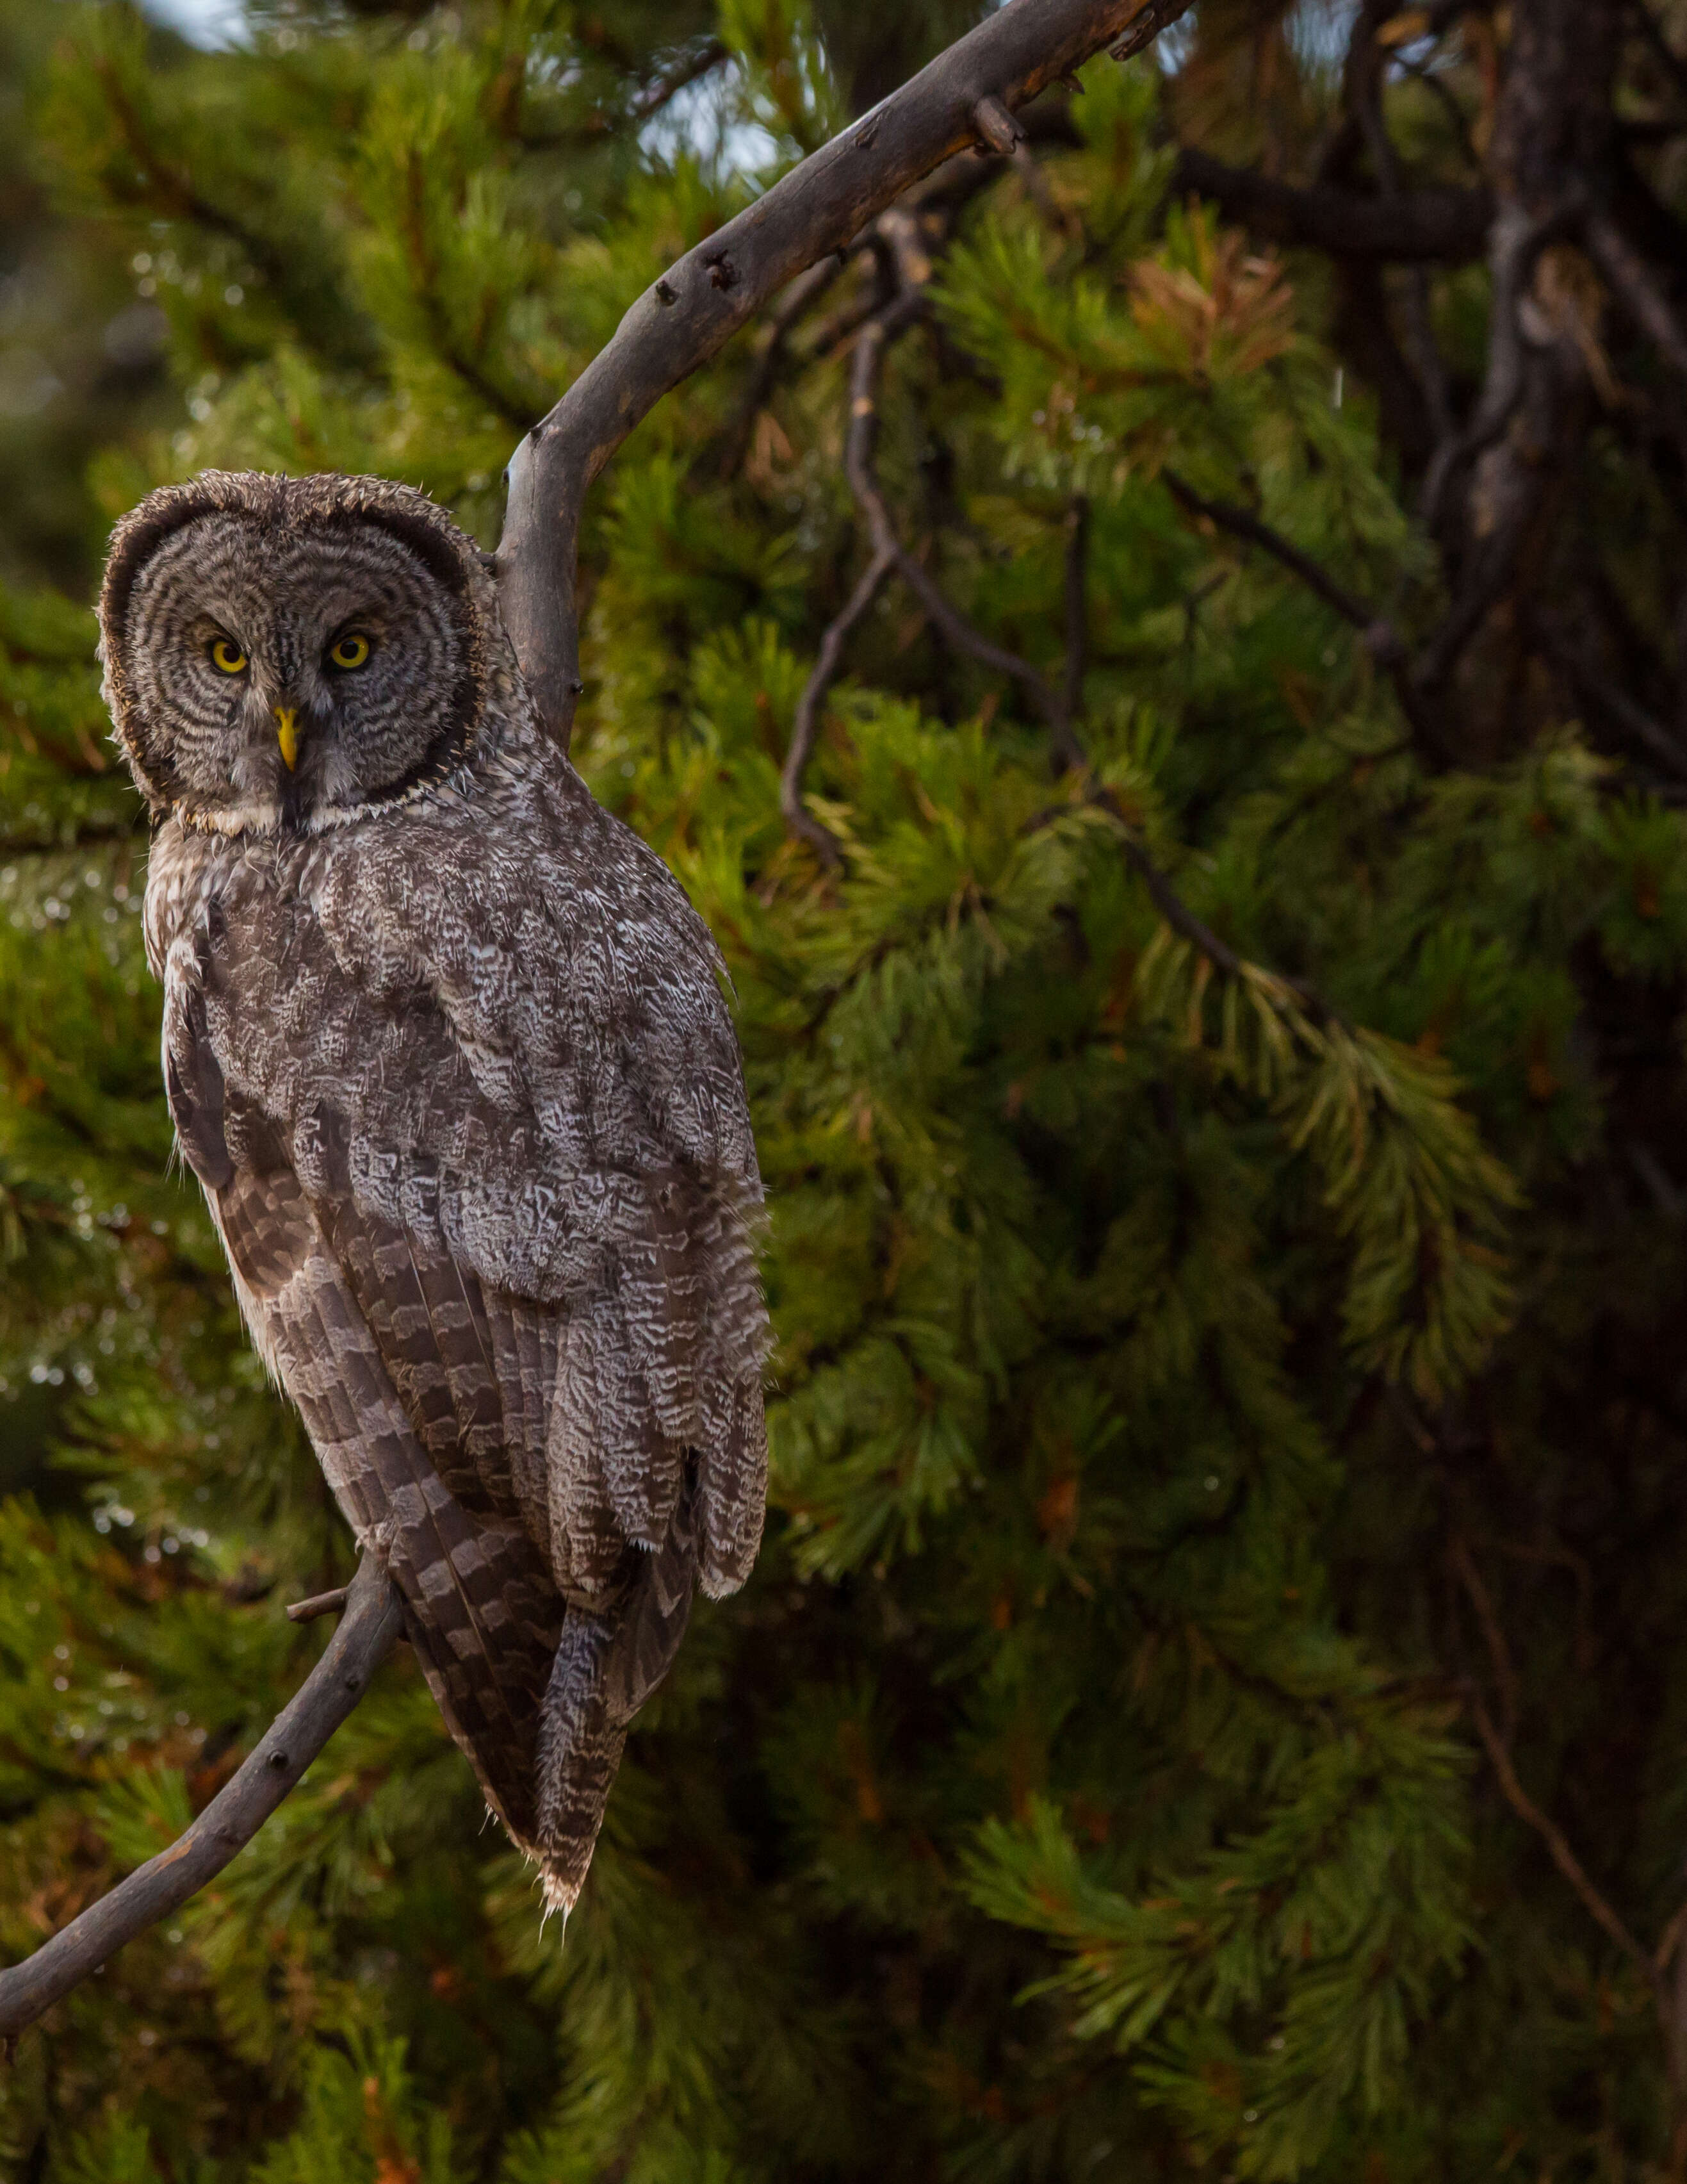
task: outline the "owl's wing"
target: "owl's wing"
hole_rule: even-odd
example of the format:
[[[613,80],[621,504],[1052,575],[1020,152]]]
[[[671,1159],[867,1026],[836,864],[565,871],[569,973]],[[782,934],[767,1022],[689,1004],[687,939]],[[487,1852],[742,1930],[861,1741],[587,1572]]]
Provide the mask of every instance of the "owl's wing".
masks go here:
[[[353,1128],[358,1146],[397,1148],[390,1173],[364,1157],[354,1181],[360,1211],[405,1227],[436,1223],[457,1268],[478,1279],[504,1422],[504,1454],[530,1524],[566,1598],[589,1607],[617,1585],[621,1546],[660,1550],[690,1465],[699,1582],[712,1596],[732,1591],[748,1574],[760,1540],[766,1483],[763,1378],[767,1329],[753,1245],[762,1201],[735,1033],[721,994],[714,940],[660,860],[593,801],[565,760],[537,753],[509,804],[466,845],[441,822],[437,854],[387,828],[332,859],[311,908],[359,1010],[339,1073],[363,1086]],[[316,1093],[290,1091],[290,1112],[303,1115]],[[282,1015],[300,1005],[278,989],[272,1007]]]
[[[499,929],[505,904],[533,883],[481,853],[444,889],[418,882],[415,855],[343,860],[356,899],[232,905],[166,964],[165,1073],[182,1150],[212,1198],[253,1333],[303,1415],[337,1499],[361,1537],[383,1544],[441,1709],[513,1836],[540,1859],[552,1902],[571,1903],[584,1875],[628,1721],[672,1662],[697,1582],[721,1592],[743,1581],[760,1536],[766,1462],[760,1377],[765,1325],[749,1233],[760,1201],[734,1039],[712,977],[711,942],[665,872],[637,845],[632,871],[606,871],[599,915],[582,890],[540,930]],[[332,935],[355,936],[337,963]],[[604,965],[621,986],[604,1001]]]
[[[539,1723],[564,1618],[563,1602],[495,1465],[476,1466],[460,1432],[439,1433],[440,1390],[454,1379],[490,1438],[497,1432],[498,1397],[474,1304],[441,1246],[360,1220],[350,1192],[328,1196],[303,1188],[273,1118],[228,1088],[206,1028],[203,994],[182,982],[167,983],[164,1051],[167,1094],[184,1156],[204,1186],[227,1249],[244,1313],[267,1362],[298,1407],[331,1487],[361,1544],[381,1551],[406,1603],[408,1632],[450,1730],[474,1763],[488,1800],[518,1841],[534,1849],[538,1830],[536,1790]]]

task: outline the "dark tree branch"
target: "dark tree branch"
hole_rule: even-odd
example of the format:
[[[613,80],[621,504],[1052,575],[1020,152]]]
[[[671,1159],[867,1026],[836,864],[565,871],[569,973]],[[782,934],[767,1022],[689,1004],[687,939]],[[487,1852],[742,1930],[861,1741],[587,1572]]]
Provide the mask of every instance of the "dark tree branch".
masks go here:
[[[1595,211],[1584,222],[1583,235],[1590,254],[1624,311],[1677,374],[1687,378],[1687,337],[1669,301],[1647,265],[1607,213]]]
[[[1367,632],[1378,623],[1374,611],[1286,538],[1247,510],[1202,497],[1174,471],[1163,467],[1159,475],[1174,499],[1188,511],[1268,552],[1309,587],[1336,615]]]
[[[1602,714],[1655,761],[1666,774],[1677,781],[1687,778],[1687,750],[1644,706],[1599,671],[1584,651],[1566,638],[1546,616],[1537,612],[1529,616],[1529,630],[1550,660],[1563,672],[1579,701]]]
[[[1143,883],[1151,901],[1168,928],[1194,947],[1222,976],[1233,980],[1244,977],[1249,967],[1243,959],[1187,905],[1170,879],[1153,859],[1119,797],[1111,788],[1087,779],[1079,800],[1105,813],[1115,825],[1124,860]],[[1270,975],[1291,994],[1311,1021],[1319,1026],[1345,1026],[1346,1022],[1307,981],[1275,971]],[[1070,811],[1071,805],[1061,805],[1039,813],[1027,826],[1027,832]]]
[[[1240,977],[1244,967],[1241,958],[1184,904],[1168,878],[1154,861],[1116,798],[1107,790],[1098,791],[1095,800],[1111,815],[1118,827],[1121,849],[1127,862],[1140,878],[1161,916],[1172,930],[1191,943],[1222,975],[1233,979]]]
[[[1356,115],[1369,150],[1384,203],[1397,205],[1406,194],[1399,161],[1383,111],[1382,92],[1388,59],[1376,36],[1378,15],[1393,12],[1393,0],[1381,0],[1361,9],[1350,42],[1346,72],[1349,102]],[[1437,441],[1445,442],[1453,429],[1446,372],[1434,337],[1428,269],[1421,260],[1405,267],[1407,351]]]
[[[723,482],[736,477],[747,455],[756,419],[771,395],[791,332],[806,310],[830,287],[843,270],[843,261],[834,255],[812,265],[791,283],[772,315],[760,347],[755,365],[727,431],[717,471]]]
[[[0,1973],[0,2040],[9,2041],[127,1942],[182,1905],[232,1860],[292,1789],[363,1696],[371,1675],[400,1635],[403,1613],[398,1593],[378,1561],[366,1556],[347,1593],[345,1615],[317,1665],[230,1782],[175,1845],[137,1869],[20,1964]]]
[[[1267,551],[1305,582],[1326,605],[1361,632],[1366,649],[1389,676],[1409,725],[1424,749],[1445,757],[1445,738],[1441,726],[1414,682],[1404,642],[1392,622],[1334,579],[1322,566],[1249,510],[1200,496],[1174,471],[1163,468],[1160,476],[1174,499],[1189,512]]]
[[[1668,1997],[1656,1964],[1588,1875],[1562,1830],[1523,1789],[1509,1752],[1483,1701],[1478,1696],[1472,1701],[1473,1718],[1506,1800],[1520,1819],[1542,1838],[1554,1863],[1603,1931],[1636,1964],[1663,2011],[1668,2010]]]
[[[1384,198],[1325,185],[1297,187],[1246,169],[1230,166],[1205,153],[1188,147],[1180,154],[1171,185],[1175,194],[1209,198],[1226,216],[1268,240],[1322,250],[1338,257],[1378,258],[1398,262],[1455,265],[1474,261],[1484,255],[1493,210],[1485,191],[1439,188],[1411,190]]]
[[[1506,1710],[1505,1732],[1495,1724],[1479,1692],[1471,1695],[1472,1718],[1504,1797],[1514,1814],[1542,1840],[1555,1865],[1601,1930],[1634,1964],[1651,1992],[1663,2040],[1671,2091],[1679,2104],[1687,2086],[1687,1979],[1680,1968],[1687,1952],[1679,1952],[1674,1982],[1667,1976],[1671,1955],[1678,1953],[1687,1915],[1684,1906],[1668,1925],[1655,1951],[1646,1950],[1590,1877],[1562,1830],[1523,1788],[1512,1757],[1511,1744],[1516,1726],[1516,1678],[1509,1652],[1491,1600],[1464,1540],[1456,1537],[1450,1551],[1450,1563],[1475,1611]]]
[[[682,55],[667,74],[654,78],[618,114],[599,107],[582,122],[550,131],[529,130],[518,125],[510,131],[525,148],[538,151],[573,148],[603,140],[621,125],[643,126],[661,112],[676,95],[721,64],[729,57],[727,47],[712,36]]]
[[[1449,1557],[1451,1567],[1467,1593],[1482,1630],[1499,1691],[1501,1713],[1500,1738],[1508,1752],[1515,1741],[1520,1710],[1518,1679],[1489,1591],[1478,1570],[1467,1540],[1456,1535],[1450,1544]]]
[[[866,521],[875,554],[887,554],[949,648],[1021,684],[1051,727],[1060,726],[1060,701],[1045,678],[1033,665],[983,636],[957,610],[921,563],[901,543],[877,480],[875,465],[879,381],[883,348],[900,329],[898,315],[919,298],[901,298],[890,311],[863,329],[856,346],[851,386],[850,424],[845,454],[845,476]]]
[[[810,307],[831,287],[849,257],[872,254],[882,262],[888,258],[905,287],[919,287],[930,277],[933,259],[948,242],[963,209],[994,177],[972,159],[961,155],[945,163],[855,237],[849,250],[824,259],[793,281],[781,295],[758,348],[757,360],[727,432],[718,469],[724,481],[736,476],[746,456],[756,416],[768,401],[795,329]],[[805,348],[808,357],[821,356],[857,332],[864,321],[882,308],[882,296],[867,282],[859,294],[814,331]],[[1049,194],[1026,142],[1021,141],[1012,154],[1016,169],[1040,200]]]
[[[988,98],[1010,112],[1137,27],[1151,36],[1185,11],[1184,0],[1011,0],[841,136],[802,163],[738,217],[685,255],[630,308],[612,340],[518,448],[509,466],[507,517],[497,560],[504,615],[526,680],[545,722],[565,741],[571,727],[578,676],[578,629],[574,593],[582,503],[590,483],[657,400],[710,358],[777,292],[810,265],[849,244],[863,226],[938,164],[978,142],[977,106]]]
[[[342,1586],[290,1604],[286,1610],[289,1620],[296,1624],[309,1622],[326,1614],[338,1614],[344,1611],[350,1588]]]
[[[825,632],[816,665],[798,703],[791,742],[781,777],[780,807],[788,829],[809,841],[829,868],[841,864],[841,854],[835,836],[805,807],[802,799],[803,777],[817,738],[823,699],[838,671],[847,638],[868,609],[896,562],[894,552],[876,551],[841,611]]]
[[[1022,685],[1050,727],[1057,764],[1063,768],[1082,761],[1082,751],[1062,699],[1031,664],[992,643],[966,620],[899,536],[876,474],[876,452],[883,359],[888,348],[916,322],[923,309],[923,286],[933,270],[929,259],[899,253],[893,261],[910,282],[860,331],[854,348],[844,454],[845,477],[867,523],[872,557],[841,612],[824,633],[817,661],[799,701],[781,783],[780,806],[788,828],[810,842],[829,867],[842,861],[836,838],[802,804],[802,780],[818,735],[821,703],[841,662],[844,644],[891,573],[902,577],[950,650],[969,656]]]

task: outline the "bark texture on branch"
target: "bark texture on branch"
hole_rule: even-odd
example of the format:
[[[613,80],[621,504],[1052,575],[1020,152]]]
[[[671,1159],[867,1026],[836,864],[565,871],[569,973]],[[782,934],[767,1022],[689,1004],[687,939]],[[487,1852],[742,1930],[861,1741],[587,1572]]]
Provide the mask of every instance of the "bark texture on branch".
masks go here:
[[[345,1613],[320,1660],[231,1780],[175,1843],[134,1872],[22,1962],[0,1973],[0,2040],[10,2041],[127,1942],[180,1908],[227,1865],[279,1806],[364,1695],[372,1674],[402,1633],[402,1607],[398,1594],[382,1567],[366,1557],[348,1591]]]
[[[993,125],[1083,63],[1149,25],[1153,36],[1184,13],[1190,0],[1005,0],[1007,3],[846,131],[799,164],[743,213],[678,260],[629,309],[610,343],[518,448],[509,466],[506,521],[496,560],[503,613],[527,684],[548,727],[566,743],[578,694],[578,632],[575,592],[581,509],[587,488],[657,400],[712,357],[782,287],[830,253],[847,248],[861,227],[942,161],[983,141],[982,106]]]

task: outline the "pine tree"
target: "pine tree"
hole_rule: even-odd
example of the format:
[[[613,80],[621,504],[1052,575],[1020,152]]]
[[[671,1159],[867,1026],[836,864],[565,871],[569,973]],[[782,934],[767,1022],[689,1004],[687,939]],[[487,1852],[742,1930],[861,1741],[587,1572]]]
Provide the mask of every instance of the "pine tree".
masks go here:
[[[497,1836],[414,1669],[400,1656],[260,1838],[176,1922],[131,1946],[23,2041],[0,2087],[0,2173],[61,2184],[427,2184],[928,2178],[1664,2176],[1680,2159],[1682,1407],[1671,1340],[1684,1268],[1675,1151],[1687,907],[1674,733],[1658,723],[1683,517],[1656,355],[1635,352],[1584,253],[1554,242],[1530,294],[1607,409],[1558,415],[1567,492],[1528,582],[1458,528],[1384,348],[1428,329],[1448,402],[1474,415],[1501,309],[1458,237],[1480,144],[1505,138],[1528,19],[1364,8],[1339,66],[1315,11],[1209,0],[1172,56],[1099,61],[1028,114],[1025,151],[955,164],[654,412],[588,504],[577,762],[682,878],[729,960],[771,1212],[766,1273],[778,1334],[770,1537],[747,1593],[699,1612],[672,1677],[634,1734],[586,1898],[561,1936]],[[910,67],[967,14],[741,0],[577,12],[551,0],[469,0],[454,8],[254,6],[250,49],[198,56],[115,4],[74,14],[31,105],[66,218],[99,218],[169,321],[180,421],[114,440],[89,473],[104,517],[201,466],[370,470],[422,483],[493,545],[508,451],[663,268],[877,94],[881,49]],[[0,593],[0,1184],[8,1276],[0,1311],[0,1942],[14,1958],[176,1834],[234,1767],[321,1642],[281,1607],[346,1577],[350,1546],[300,1432],[242,1341],[204,1207],[171,1167],[137,916],[147,844],[107,742],[83,601],[18,584]],[[1355,204],[1449,224],[1446,263],[1395,279],[1315,245]],[[1622,55],[1630,109],[1673,96],[1640,35]],[[1411,673],[1471,597],[1478,610],[1439,683]],[[1515,435],[1467,447],[1505,518]],[[1629,653],[1577,603],[1616,591]]]

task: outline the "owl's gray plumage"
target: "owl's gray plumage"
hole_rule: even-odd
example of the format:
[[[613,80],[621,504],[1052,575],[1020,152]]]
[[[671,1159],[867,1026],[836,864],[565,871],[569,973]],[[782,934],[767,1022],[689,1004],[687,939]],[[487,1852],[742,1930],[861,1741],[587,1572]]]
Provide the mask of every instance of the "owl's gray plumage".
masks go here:
[[[147,499],[116,531],[101,603],[108,700],[136,777],[159,821],[146,893],[148,955],[164,986],[164,1072],[182,1152],[209,1194],[253,1337],[301,1412],[337,1502],[362,1543],[385,1553],[441,1711],[513,1837],[540,1863],[549,1902],[571,1904],[582,1881],[628,1722],[672,1661],[697,1585],[718,1596],[743,1582],[760,1543],[766,1463],[761,1380],[767,1337],[751,1241],[762,1195],[712,938],[660,859],[600,807],[532,716],[475,549],[423,495],[377,480],[209,475]],[[353,630],[370,649],[357,674],[335,672],[330,649]],[[299,722],[292,766],[277,737],[284,708]],[[232,675],[209,657],[220,641],[244,660]]]

